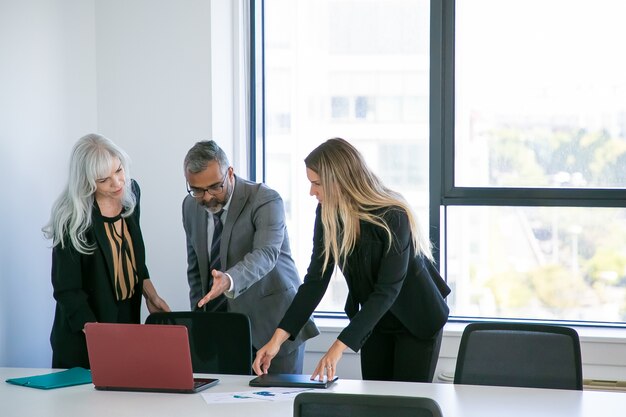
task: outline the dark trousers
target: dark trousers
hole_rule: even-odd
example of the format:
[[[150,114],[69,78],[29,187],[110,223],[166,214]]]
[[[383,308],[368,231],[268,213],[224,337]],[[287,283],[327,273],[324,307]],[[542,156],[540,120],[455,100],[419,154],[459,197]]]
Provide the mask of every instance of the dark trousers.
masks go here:
[[[432,382],[440,350],[442,335],[441,329],[432,339],[419,339],[412,335],[391,313],[387,313],[377,325],[361,349],[361,363],[362,379],[367,380],[374,380],[420,382]]]

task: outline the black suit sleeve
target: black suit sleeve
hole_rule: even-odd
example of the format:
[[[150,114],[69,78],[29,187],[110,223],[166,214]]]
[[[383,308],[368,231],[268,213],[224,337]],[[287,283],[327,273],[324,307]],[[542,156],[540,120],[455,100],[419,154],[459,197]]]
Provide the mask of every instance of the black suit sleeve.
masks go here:
[[[141,251],[142,256],[138,258],[139,261],[137,267],[136,265],[139,280],[141,280],[150,278],[149,272],[145,260],[145,244],[143,240],[140,223],[140,201],[141,193],[139,185],[135,180],[132,180],[132,191],[135,196],[136,202],[135,208],[132,215],[130,216],[135,225],[131,230],[133,242],[135,246],[135,251]]]
[[[67,242],[63,249],[59,243],[53,248],[52,257],[52,277],[53,295],[65,317],[72,332],[77,332],[83,329],[85,323],[97,321],[96,316],[88,302],[88,296],[84,289],[81,265],[81,255],[75,250],[70,242]]]
[[[362,228],[360,241],[357,249],[350,254],[346,274],[353,274],[354,270],[360,271],[357,277],[351,276],[350,281],[357,281],[353,286],[359,286],[369,285],[371,289],[365,301],[361,301],[361,308],[351,319],[349,325],[339,334],[338,339],[355,351],[360,349],[371,333],[374,327],[386,312],[391,308],[402,288],[406,277],[412,252],[412,239],[408,217],[404,211],[395,208],[385,211],[384,220],[392,231],[393,239],[389,247],[389,237],[384,229],[369,223],[361,223]],[[359,283],[358,280],[367,280],[367,283]],[[353,269],[354,262],[358,263]],[[365,229],[370,229],[370,233]]]
[[[313,250],[310,263],[302,285],[298,288],[298,291],[278,327],[286,331],[290,334],[290,340],[294,340],[299,332],[309,319],[326,292],[335,265],[331,257],[325,271],[322,271],[324,258],[323,253],[323,228],[321,220],[321,205],[317,206],[313,240]]]

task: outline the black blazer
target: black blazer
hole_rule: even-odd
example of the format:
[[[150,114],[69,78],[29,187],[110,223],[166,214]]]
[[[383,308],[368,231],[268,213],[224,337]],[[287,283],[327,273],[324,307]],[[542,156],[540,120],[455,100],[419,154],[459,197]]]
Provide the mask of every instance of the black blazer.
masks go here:
[[[337,338],[356,352],[360,349],[384,314],[389,311],[415,336],[422,339],[432,338],[447,321],[449,309],[444,299],[451,291],[429,260],[416,254],[412,243],[407,215],[401,208],[390,208],[384,212],[383,217],[394,234],[393,243],[389,251],[389,239],[384,229],[364,221],[360,222],[360,237],[342,269],[348,285],[348,294],[345,311],[350,320],[349,324]],[[294,336],[319,303],[326,290],[334,268],[333,258],[322,275],[323,257],[323,229],[321,219],[321,205],[317,206],[313,252],[307,273],[291,306],[279,326]]]
[[[78,366],[89,368],[89,364],[85,338],[82,330],[86,322],[118,322],[118,305],[113,286],[114,278],[112,253],[105,232],[103,219],[98,207],[94,205],[91,228],[87,231],[86,236],[89,242],[95,242],[96,250],[90,255],[81,254],[66,240],[65,249],[59,244],[54,247],[52,253],[52,276],[53,294],[56,301],[55,316],[50,338],[53,353],[52,368],[67,368]],[[143,279],[150,278],[145,263],[145,248],[139,224],[140,211],[139,207],[140,191],[138,184],[133,181],[132,188],[137,200],[135,209],[131,216],[125,218],[133,245],[139,282],[131,299],[132,322],[140,323],[140,311]]]

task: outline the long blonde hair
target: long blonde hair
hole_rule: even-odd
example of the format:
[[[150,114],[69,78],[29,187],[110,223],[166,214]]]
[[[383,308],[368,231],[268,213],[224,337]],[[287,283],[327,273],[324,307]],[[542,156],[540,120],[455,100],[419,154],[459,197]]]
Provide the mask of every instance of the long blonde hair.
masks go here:
[[[319,176],[324,193],[321,214],[324,236],[324,258],[323,271],[327,266],[331,256],[339,266],[353,250],[360,235],[359,222],[362,220],[371,223],[384,229],[389,239],[388,250],[391,249],[394,237],[393,232],[383,218],[386,209],[399,208],[406,212],[411,230],[412,242],[417,253],[432,259],[430,243],[420,232],[416,217],[405,199],[398,193],[386,187],[382,182],[368,167],[359,151],[344,139],[332,138],[315,148],[305,159],[305,165]]]
[[[126,217],[133,213],[136,203],[135,195],[132,191],[132,182],[129,170],[130,159],[125,152],[111,141],[103,136],[96,134],[88,134],[79,139],[72,150],[68,181],[64,189],[53,205],[50,219],[47,225],[42,228],[45,237],[52,240],[53,247],[59,244],[65,248],[66,238],[78,252],[85,254],[93,253],[95,246],[94,242],[88,242],[86,233],[92,224],[92,214],[97,179],[108,175],[110,171],[112,162],[115,157],[119,158],[126,175],[125,189],[122,204],[124,208],[122,216]]]

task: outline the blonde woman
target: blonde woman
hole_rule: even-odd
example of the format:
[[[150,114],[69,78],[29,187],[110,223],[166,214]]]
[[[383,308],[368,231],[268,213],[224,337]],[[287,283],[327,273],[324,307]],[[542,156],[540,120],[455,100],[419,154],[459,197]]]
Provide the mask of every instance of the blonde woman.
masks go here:
[[[307,176],[311,184],[310,192],[319,202],[316,213],[313,254],[304,281],[292,303],[269,342],[257,352],[253,367],[256,374],[266,373],[281,344],[297,336],[301,328],[323,297],[335,267],[340,267],[346,279],[349,290],[345,308],[350,323],[340,334],[316,366],[311,378],[334,377],[337,372],[337,364],[347,348],[361,352],[361,370],[363,379],[432,382],[440,347],[441,330],[447,319],[449,310],[444,300],[450,290],[432,265],[429,242],[419,233],[416,219],[407,203],[401,195],[387,188],[367,166],[361,154],[344,139],[335,138],[327,141],[311,152],[305,160]]]
[[[67,184],[53,206],[50,222],[43,228],[44,235],[52,241],[52,275],[53,295],[56,301],[56,310],[50,339],[53,353],[52,368],[89,367],[89,363],[83,327],[88,322],[140,323],[141,298],[143,293],[149,312],[170,311],[166,302],[159,297],[150,279],[145,262],[145,250],[139,222],[139,186],[128,174],[129,160],[126,153],[105,137],[95,134],[89,134],[78,140],[73,149],[70,159],[69,178]]]

